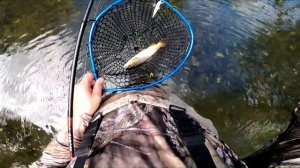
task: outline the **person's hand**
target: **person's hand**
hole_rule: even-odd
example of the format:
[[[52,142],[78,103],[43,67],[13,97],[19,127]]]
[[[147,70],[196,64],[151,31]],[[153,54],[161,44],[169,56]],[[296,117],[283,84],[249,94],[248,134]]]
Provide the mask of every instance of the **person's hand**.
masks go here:
[[[86,74],[85,74],[81,81],[75,86],[73,107],[74,113],[73,124],[74,122],[73,129],[74,145],[76,149],[80,144],[82,139],[82,138],[89,123],[97,109],[98,109],[101,102],[102,96],[103,82],[104,82],[103,78],[101,78],[96,81],[94,80],[93,75],[92,73],[88,73]],[[57,133],[56,140],[59,143],[56,145],[64,144],[62,145],[67,146],[69,145],[68,136],[68,127],[66,124],[58,134]]]
[[[85,113],[86,114],[90,116],[93,116],[97,109],[98,109],[101,102],[102,94],[103,82],[104,82],[103,78],[101,78],[96,81],[94,80],[93,75],[92,73],[89,73],[85,74],[82,80],[75,86],[74,95],[74,101],[73,106],[74,112],[74,116],[79,116]]]

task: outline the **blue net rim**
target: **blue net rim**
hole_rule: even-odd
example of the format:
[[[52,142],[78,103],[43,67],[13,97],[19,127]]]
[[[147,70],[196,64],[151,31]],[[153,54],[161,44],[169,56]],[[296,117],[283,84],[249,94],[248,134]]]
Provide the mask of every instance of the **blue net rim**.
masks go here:
[[[163,82],[171,77],[181,69],[189,58],[194,44],[194,35],[193,30],[189,22],[183,15],[180,11],[179,11],[172,5],[166,0],[161,0],[161,1],[174,11],[183,21],[187,26],[188,27],[191,41],[186,56],[182,62],[171,72],[159,80],[156,81],[146,85],[130,87],[122,88],[104,88],[103,91],[106,92],[127,91],[138,90],[145,89],[152,86],[159,84]],[[94,79],[97,80],[98,78],[97,71],[95,66],[94,57],[92,49],[92,43],[96,26],[101,18],[103,16],[112,8],[117,5],[121,3],[126,0],[118,0],[113,3],[104,9],[96,18],[92,25],[89,35],[88,47],[91,65],[94,76]]]

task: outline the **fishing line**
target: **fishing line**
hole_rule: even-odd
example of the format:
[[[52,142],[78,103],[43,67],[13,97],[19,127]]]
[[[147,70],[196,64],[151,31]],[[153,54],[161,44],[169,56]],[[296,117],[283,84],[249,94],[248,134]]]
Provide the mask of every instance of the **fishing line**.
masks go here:
[[[84,55],[85,55],[84,60],[83,58],[84,63],[82,64],[84,64],[84,68],[83,72],[86,73],[87,71],[87,58],[89,58],[88,53],[87,47],[86,47]]]
[[[123,144],[116,141],[112,141],[114,140],[110,141],[110,143],[117,145],[118,145],[127,149],[136,151],[136,152],[149,156],[151,156],[151,153],[149,152],[144,152],[141,150],[134,148],[134,147]]]
[[[101,0],[99,0],[96,11],[95,12],[94,17],[95,19],[97,15],[101,4]]]

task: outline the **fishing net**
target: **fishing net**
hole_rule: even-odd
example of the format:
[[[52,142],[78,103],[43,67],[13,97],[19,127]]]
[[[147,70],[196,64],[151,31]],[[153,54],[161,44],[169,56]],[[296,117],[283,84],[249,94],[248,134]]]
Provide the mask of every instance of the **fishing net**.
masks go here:
[[[159,10],[155,12],[157,0],[125,0],[113,5],[97,17],[92,29],[89,45],[90,51],[96,74],[105,78],[105,89],[113,88],[117,89],[124,88],[136,88],[148,85],[166,79],[178,70],[186,60],[192,43],[191,31],[181,15],[175,12],[173,8],[165,2],[161,3]],[[140,65],[130,69],[125,69],[124,66],[128,60],[153,44],[157,44],[161,39],[166,41],[166,46],[161,48],[148,60]]]

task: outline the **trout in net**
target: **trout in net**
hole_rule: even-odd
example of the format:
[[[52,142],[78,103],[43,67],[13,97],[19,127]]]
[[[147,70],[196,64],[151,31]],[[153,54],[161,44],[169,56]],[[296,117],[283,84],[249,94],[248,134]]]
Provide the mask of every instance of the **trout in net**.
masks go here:
[[[129,60],[124,66],[125,69],[128,69],[133,68],[140,65],[144,63],[152,57],[160,48],[165,47],[166,43],[166,40],[162,39],[161,41],[156,44],[152,44],[151,46],[146,49],[143,50]]]
[[[173,6],[166,0],[117,0],[105,9],[96,17],[91,29],[88,42],[89,53],[91,64],[95,79],[101,77],[105,78],[104,88],[104,92],[124,91],[144,89],[161,83],[168,79],[181,69],[188,59],[192,49],[194,41],[194,36],[191,26],[186,18]]]

